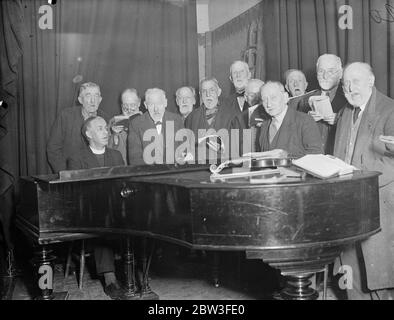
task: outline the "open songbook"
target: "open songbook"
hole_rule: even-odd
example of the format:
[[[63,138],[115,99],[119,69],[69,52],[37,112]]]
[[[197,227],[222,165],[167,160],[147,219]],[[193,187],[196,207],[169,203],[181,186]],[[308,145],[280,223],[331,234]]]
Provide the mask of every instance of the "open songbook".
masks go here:
[[[291,162],[296,166],[300,168],[306,172],[318,178],[325,179],[341,175],[349,174],[358,169],[357,168],[344,162],[344,161],[340,159],[330,155],[316,154],[310,154]]]
[[[329,97],[327,96],[312,96],[309,98],[309,102],[313,110],[322,116],[325,117],[329,116],[333,114],[333,112]]]

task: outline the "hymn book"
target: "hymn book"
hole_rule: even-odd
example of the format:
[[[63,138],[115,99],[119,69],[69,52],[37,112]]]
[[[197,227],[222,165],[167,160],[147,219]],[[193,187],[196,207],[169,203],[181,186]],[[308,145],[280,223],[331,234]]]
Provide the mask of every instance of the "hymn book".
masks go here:
[[[309,99],[310,104],[313,110],[319,114],[324,118],[333,114],[333,112],[330,100],[328,96],[311,96]]]
[[[333,156],[329,155],[317,154],[310,154],[291,162],[296,166],[300,168],[306,172],[312,175],[321,179],[326,179],[347,174],[353,173],[354,170],[358,170],[355,167],[346,163],[342,160]]]

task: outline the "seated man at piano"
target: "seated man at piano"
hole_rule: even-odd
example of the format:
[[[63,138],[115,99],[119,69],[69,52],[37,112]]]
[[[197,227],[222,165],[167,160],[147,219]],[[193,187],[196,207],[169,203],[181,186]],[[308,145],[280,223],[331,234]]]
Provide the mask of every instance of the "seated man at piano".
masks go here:
[[[287,156],[296,158],[301,157],[307,154],[319,154],[323,153],[323,146],[317,125],[309,115],[302,113],[288,107],[288,95],[285,91],[284,86],[279,82],[269,81],[261,87],[261,97],[264,108],[270,117],[266,120],[262,122],[257,144],[261,151],[279,150],[280,157],[285,157]]]
[[[167,101],[166,94],[162,89],[156,88],[150,88],[145,93],[145,105],[148,111],[141,115],[135,118],[130,122],[128,140],[128,149],[129,165],[159,164],[174,164],[182,155],[177,153],[180,142],[175,141],[175,135],[180,129],[184,128],[182,117],[178,114],[173,113],[167,110]],[[171,145],[166,144],[171,140]]]
[[[64,170],[66,170],[68,158],[86,145],[84,139],[81,134],[81,129],[84,121],[90,117],[98,115],[106,119],[108,119],[99,107],[102,100],[100,88],[97,84],[90,82],[81,85],[79,92],[78,100],[81,104],[81,106],[75,106],[63,109],[60,112],[52,127],[47,145],[47,153],[48,161],[54,173]]]
[[[107,147],[109,137],[109,133],[107,129],[107,123],[102,117],[97,116],[86,119],[82,127],[82,135],[88,142],[88,146],[73,154],[68,160],[68,170],[87,169],[101,167],[121,166],[125,165],[122,156],[120,152]],[[105,285],[104,289],[105,293],[113,299],[122,299],[124,292],[117,280],[115,274],[114,252],[110,244],[104,239],[98,239],[94,247],[94,252],[97,274],[103,276]]]

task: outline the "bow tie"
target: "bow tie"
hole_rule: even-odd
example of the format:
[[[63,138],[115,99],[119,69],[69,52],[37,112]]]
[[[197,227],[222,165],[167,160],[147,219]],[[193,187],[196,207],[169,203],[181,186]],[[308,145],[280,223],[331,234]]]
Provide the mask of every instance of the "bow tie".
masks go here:
[[[244,92],[239,93],[241,92],[236,92],[237,97],[244,97]]]
[[[157,121],[156,123],[155,121],[155,126],[160,125],[162,125],[162,122],[161,121]]]

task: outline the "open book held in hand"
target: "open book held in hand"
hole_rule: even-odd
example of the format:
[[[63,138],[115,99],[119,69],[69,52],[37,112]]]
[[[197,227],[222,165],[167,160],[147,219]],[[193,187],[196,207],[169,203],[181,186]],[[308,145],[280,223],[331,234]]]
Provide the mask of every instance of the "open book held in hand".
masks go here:
[[[313,110],[314,111],[321,115],[323,118],[329,116],[333,114],[333,112],[330,100],[328,96],[311,96],[309,99],[310,104]]]
[[[306,172],[318,178],[325,179],[337,176],[353,173],[354,170],[357,170],[357,168],[344,162],[344,161],[340,159],[330,155],[316,154],[310,154],[291,162],[296,166],[300,168]]]

